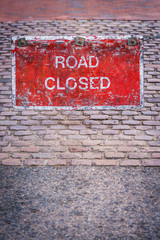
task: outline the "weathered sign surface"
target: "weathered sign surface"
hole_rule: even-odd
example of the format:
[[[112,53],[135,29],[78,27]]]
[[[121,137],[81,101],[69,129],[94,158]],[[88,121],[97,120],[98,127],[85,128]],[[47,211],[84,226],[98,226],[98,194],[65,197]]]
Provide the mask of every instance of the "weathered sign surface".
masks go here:
[[[50,37],[39,37],[27,36],[25,37],[13,37],[12,52],[12,77],[13,103],[15,107],[20,107],[40,109],[95,109],[122,108],[142,107],[143,99],[143,67],[142,44],[142,37],[138,36],[135,40],[130,36],[113,37],[109,36],[92,36],[78,37],[72,36]]]

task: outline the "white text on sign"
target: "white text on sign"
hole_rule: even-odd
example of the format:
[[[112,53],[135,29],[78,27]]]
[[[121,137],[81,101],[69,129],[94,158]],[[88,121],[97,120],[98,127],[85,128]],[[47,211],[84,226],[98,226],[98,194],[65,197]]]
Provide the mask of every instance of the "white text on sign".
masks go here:
[[[80,77],[77,82],[76,78],[71,77],[67,78],[64,85],[64,81],[62,81],[63,83],[63,87],[61,84],[61,80],[58,76],[56,79],[52,77],[48,77],[45,81],[45,88],[49,90],[55,90],[53,89],[62,90],[68,89],[73,90],[77,88],[78,88],[82,90],[93,89],[99,89],[103,90],[109,88],[110,86],[110,79],[107,77]],[[55,59],[55,67],[58,68],[65,68],[67,67],[72,69],[75,68],[85,67],[88,68],[93,68],[98,67],[99,63],[99,61],[97,57],[93,56],[89,56],[87,59],[83,56],[81,56],[79,60],[73,56],[69,56],[66,58],[62,56],[56,56]]]
[[[51,90],[55,89],[62,90],[68,89],[73,90],[77,88],[77,87],[82,90],[93,89],[105,89],[109,88],[110,84],[110,81],[108,77],[89,77],[91,78],[81,77],[79,78],[78,83],[75,78],[71,77],[67,78],[66,83],[65,81],[65,86],[61,86],[60,81],[60,80],[58,77],[56,80],[52,77],[48,77],[45,81],[45,85],[46,89]],[[95,80],[99,80],[99,86],[95,86],[94,81]],[[51,84],[48,84],[49,83]]]
[[[98,67],[99,63],[99,62],[98,58],[94,56],[89,56],[88,58],[88,62],[84,56],[82,56],[79,60],[73,56],[69,56],[66,58],[62,56],[56,56],[56,59],[55,64],[56,68],[67,68],[65,67],[72,68],[77,68],[75,67],[80,68],[82,66],[86,67],[87,68],[93,68]]]

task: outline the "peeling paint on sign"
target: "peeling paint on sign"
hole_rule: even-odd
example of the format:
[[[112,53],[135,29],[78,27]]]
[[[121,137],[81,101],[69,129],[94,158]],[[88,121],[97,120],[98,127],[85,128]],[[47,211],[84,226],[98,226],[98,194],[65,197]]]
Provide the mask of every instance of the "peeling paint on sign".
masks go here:
[[[101,109],[116,108],[120,109],[129,108],[142,107],[143,101],[143,68],[142,37],[138,36],[136,45],[130,46],[127,39],[132,36],[82,36],[78,39],[74,36],[60,36],[54,37],[48,36],[44,37],[25,36],[21,37],[12,37],[12,75],[13,105],[17,108],[44,109]]]

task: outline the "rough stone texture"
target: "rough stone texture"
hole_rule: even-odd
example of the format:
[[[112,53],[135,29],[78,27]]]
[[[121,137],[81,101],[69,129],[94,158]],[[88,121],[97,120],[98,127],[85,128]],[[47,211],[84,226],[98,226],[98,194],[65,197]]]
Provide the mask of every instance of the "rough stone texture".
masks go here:
[[[78,111],[49,111],[17,110],[12,108],[11,79],[11,65],[10,40],[13,35],[91,35],[115,34],[152,35],[156,35],[160,29],[160,21],[122,21],[100,20],[69,20],[65,21],[56,20],[52,21],[38,21],[0,22],[0,29],[1,36],[0,41],[0,102],[1,106],[0,121],[0,163],[6,165],[73,165],[77,164],[88,165],[116,165],[120,166],[125,165],[137,166],[141,165],[148,166],[160,166],[160,64],[160,39],[144,41],[144,108],[137,110]]]
[[[0,179],[1,183],[0,188],[1,193],[0,198],[1,205],[0,210],[0,239],[5,240],[20,240],[24,239],[29,240],[35,239],[40,240],[74,240],[72,239],[80,240],[84,239],[95,240],[160,240],[160,188],[159,184],[160,180],[159,168],[140,168],[92,167],[37,167],[33,168],[25,167],[12,167],[0,166]]]
[[[52,20],[59,19],[100,19],[139,20],[155,20],[160,19],[160,14],[159,16],[160,8],[160,2],[155,0],[150,1],[142,0],[136,0],[132,1],[124,0],[98,0],[100,1],[92,0],[79,1],[77,0],[51,0],[41,0],[35,1],[29,0],[27,1],[23,0],[19,1],[15,0],[10,1],[8,0],[0,0],[0,21],[32,20],[44,20],[48,19]]]

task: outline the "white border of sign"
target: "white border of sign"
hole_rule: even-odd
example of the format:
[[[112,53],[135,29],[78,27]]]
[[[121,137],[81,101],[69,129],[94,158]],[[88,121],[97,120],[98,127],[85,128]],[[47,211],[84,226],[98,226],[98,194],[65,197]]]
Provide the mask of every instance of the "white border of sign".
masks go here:
[[[17,109],[25,109],[46,110],[94,110],[98,110],[117,109],[121,110],[126,109],[131,109],[142,108],[143,106],[143,36],[139,35],[135,36],[141,41],[140,52],[140,100],[140,104],[139,106],[131,105],[124,105],[113,107],[115,106],[78,106],[74,107],[70,106],[16,106],[16,69],[15,53],[12,53],[12,92],[13,106]],[[27,40],[36,40],[34,41],[43,40],[63,40],[61,39],[72,40],[74,39],[78,36],[13,36],[12,39],[12,50],[15,50],[15,41],[20,38],[24,38]],[[96,35],[96,40],[111,39],[119,39],[117,40],[132,38],[130,37],[134,37],[130,35],[114,36],[116,35],[100,36]],[[78,37],[86,38],[90,40],[95,40],[95,37],[91,36],[80,36]]]

